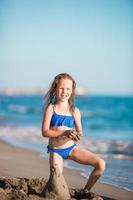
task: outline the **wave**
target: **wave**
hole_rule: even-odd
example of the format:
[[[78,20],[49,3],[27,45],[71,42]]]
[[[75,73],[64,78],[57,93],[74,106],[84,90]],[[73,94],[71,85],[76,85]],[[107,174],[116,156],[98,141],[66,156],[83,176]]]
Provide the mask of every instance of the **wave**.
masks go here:
[[[36,113],[40,113],[41,110],[38,108],[25,106],[19,105],[10,104],[8,107],[8,110],[11,112],[19,113],[24,114],[32,113],[32,114]]]
[[[108,140],[93,138],[89,139],[88,137],[84,137],[80,142],[80,144],[81,146],[98,154],[104,154],[105,157],[114,157],[112,158],[122,159],[127,157],[131,159],[133,159],[133,143],[132,141],[118,140]]]
[[[133,159],[133,143],[132,141],[116,140],[112,140],[108,139],[108,140],[94,138],[90,138],[86,136],[84,136],[81,140],[79,144],[79,146],[80,146],[93,152],[102,156],[106,158],[123,159]],[[33,144],[34,145],[42,145],[47,143],[49,139],[42,137],[41,128],[39,128],[32,126],[26,127],[22,127],[0,126],[0,137],[8,142],[12,140],[21,142],[25,143],[28,142]]]

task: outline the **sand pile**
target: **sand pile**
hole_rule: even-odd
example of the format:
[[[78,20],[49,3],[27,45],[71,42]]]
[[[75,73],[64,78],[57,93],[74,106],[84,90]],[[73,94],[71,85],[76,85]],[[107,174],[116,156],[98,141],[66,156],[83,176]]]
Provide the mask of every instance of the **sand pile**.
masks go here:
[[[47,183],[42,192],[43,194],[43,196],[47,197],[49,199],[67,199],[65,200],[71,199],[70,192],[69,194],[69,189],[63,175],[62,174],[58,168],[54,168],[54,166],[51,171],[51,174]]]
[[[53,168],[52,171],[51,175],[48,181],[47,181],[43,178],[28,179],[26,178],[20,178],[6,177],[0,178],[0,200],[44,200],[42,199],[49,200],[56,200],[83,199],[87,199],[100,200],[103,198],[96,196],[98,197],[93,197],[88,193],[83,193],[82,190],[78,189],[68,189],[68,187],[63,176],[59,171],[58,169]]]

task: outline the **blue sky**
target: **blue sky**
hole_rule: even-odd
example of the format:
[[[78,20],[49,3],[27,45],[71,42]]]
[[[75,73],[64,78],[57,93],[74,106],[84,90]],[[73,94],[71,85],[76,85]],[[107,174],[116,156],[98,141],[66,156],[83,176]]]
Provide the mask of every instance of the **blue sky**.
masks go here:
[[[66,72],[71,74],[75,79],[78,86],[85,87],[90,93],[101,94],[129,94],[133,95],[133,61],[132,57],[133,43],[133,1],[131,0],[47,0],[0,0],[0,22],[1,26],[0,33],[0,87],[10,86],[13,87],[29,87],[38,86],[43,88],[47,88],[55,76],[59,73]]]

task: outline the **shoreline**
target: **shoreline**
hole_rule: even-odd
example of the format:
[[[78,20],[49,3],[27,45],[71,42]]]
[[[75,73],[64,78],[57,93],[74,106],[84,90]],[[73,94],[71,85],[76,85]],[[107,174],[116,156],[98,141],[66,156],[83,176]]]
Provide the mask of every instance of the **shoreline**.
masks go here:
[[[33,150],[26,149],[17,147],[10,145],[5,142],[1,140],[0,141],[0,177],[24,177],[28,178],[43,177],[48,180],[49,174],[49,170],[48,159],[43,157],[37,152]],[[98,181],[94,187],[92,188],[92,192],[93,192],[100,195],[105,197],[105,199],[109,198],[116,199],[124,200],[126,199],[128,200],[133,199],[133,192],[126,189],[121,188],[114,185],[109,184]],[[64,176],[69,187],[74,188],[83,188],[87,180],[86,178],[80,175],[81,170],[64,167]]]
[[[92,131],[92,135],[96,135],[93,137],[86,134],[82,139],[78,145],[95,153],[106,161],[106,169],[104,173],[99,180],[105,183],[113,184],[121,188],[126,188],[130,190],[128,191],[133,191],[133,175],[132,171],[133,159],[132,152],[131,148],[133,144],[131,139],[126,141],[119,138],[118,140],[114,139],[106,138],[105,136],[107,133],[100,132],[96,133]],[[29,125],[29,124],[21,126],[17,123],[16,125],[17,119],[15,121],[15,125],[9,125],[5,126],[1,124],[0,129],[0,137],[6,142],[11,145],[24,148],[33,150],[38,151],[47,158],[48,156],[47,152],[47,148],[48,138],[42,137],[41,130],[39,126]],[[65,159],[65,166],[69,168],[69,163],[71,168],[74,167],[82,170],[81,175],[87,178],[90,173],[92,169],[91,166],[81,165],[78,164]],[[105,138],[106,139],[100,139],[102,134]],[[127,136],[126,132],[123,132],[123,135]],[[114,136],[117,134],[113,132]],[[119,131],[118,134],[119,136]]]

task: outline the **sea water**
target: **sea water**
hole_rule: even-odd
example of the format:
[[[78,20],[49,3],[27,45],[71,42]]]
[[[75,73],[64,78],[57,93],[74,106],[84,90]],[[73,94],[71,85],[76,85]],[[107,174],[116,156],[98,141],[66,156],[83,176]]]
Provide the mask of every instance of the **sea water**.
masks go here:
[[[81,140],[79,144],[80,146],[89,150],[95,153],[101,157],[106,160],[106,169],[103,175],[100,179],[100,181],[113,184],[123,188],[127,188],[129,190],[133,190],[133,97],[128,97],[124,96],[120,97],[112,96],[91,96],[77,96],[75,101],[75,105],[80,109],[82,118],[82,123],[84,135]],[[43,138],[41,134],[41,125],[43,116],[43,112],[44,102],[43,97],[38,95],[13,95],[9,96],[0,94],[0,139],[4,140],[9,143],[17,146],[32,149],[39,151],[41,155],[47,156],[47,152],[46,147],[48,141],[47,138]],[[75,163],[76,162],[65,160],[65,165],[72,168],[77,168],[82,170],[82,176],[88,177],[92,170],[92,167]]]

